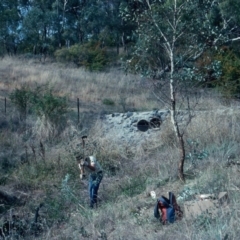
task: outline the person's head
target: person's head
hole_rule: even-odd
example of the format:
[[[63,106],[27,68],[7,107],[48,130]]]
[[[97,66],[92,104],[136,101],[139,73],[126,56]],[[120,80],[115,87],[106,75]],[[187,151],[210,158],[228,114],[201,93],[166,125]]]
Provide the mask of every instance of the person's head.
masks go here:
[[[82,156],[81,155],[77,155],[76,158],[77,161],[80,162],[82,158]]]
[[[84,159],[89,165],[90,163],[90,157],[89,156]]]

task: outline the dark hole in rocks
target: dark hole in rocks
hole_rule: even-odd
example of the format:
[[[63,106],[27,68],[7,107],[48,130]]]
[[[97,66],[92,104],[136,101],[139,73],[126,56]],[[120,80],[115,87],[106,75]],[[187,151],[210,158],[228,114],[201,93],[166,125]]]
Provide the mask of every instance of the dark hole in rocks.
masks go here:
[[[152,118],[150,121],[150,127],[153,128],[159,128],[162,122],[160,118]]]
[[[140,120],[137,124],[137,127],[139,131],[145,132],[146,131],[149,129],[149,122],[143,119],[144,120]]]

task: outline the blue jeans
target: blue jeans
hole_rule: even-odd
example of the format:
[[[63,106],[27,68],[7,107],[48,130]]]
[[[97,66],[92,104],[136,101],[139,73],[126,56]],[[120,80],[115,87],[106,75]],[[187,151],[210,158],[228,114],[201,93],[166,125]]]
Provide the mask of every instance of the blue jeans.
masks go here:
[[[99,173],[94,173],[90,174],[89,181],[89,187],[90,203],[90,207],[93,208],[93,206],[96,202],[97,205],[97,199],[98,191],[101,181],[103,177],[103,173],[101,172],[97,172]]]

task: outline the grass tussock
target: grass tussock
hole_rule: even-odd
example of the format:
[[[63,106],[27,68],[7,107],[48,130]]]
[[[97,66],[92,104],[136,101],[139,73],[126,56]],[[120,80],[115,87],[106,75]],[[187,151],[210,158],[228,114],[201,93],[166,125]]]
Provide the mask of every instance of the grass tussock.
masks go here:
[[[19,231],[12,229],[8,236],[13,238],[18,234],[19,239],[106,239],[110,240],[127,239],[238,239],[240,232],[238,217],[240,187],[238,177],[240,169],[237,164],[225,164],[230,156],[233,163],[239,161],[239,147],[240,113],[234,102],[226,104],[210,92],[202,93],[195,116],[185,132],[186,154],[185,166],[186,180],[184,184],[177,179],[177,165],[179,154],[172,126],[168,118],[164,121],[156,138],[149,137],[143,143],[133,147],[124,141],[120,144],[115,141],[116,136],[113,131],[112,138],[104,135],[102,121],[103,113],[149,110],[160,107],[151,94],[150,88],[140,89],[138,76],[125,75],[119,70],[114,69],[104,73],[91,73],[81,69],[59,66],[54,63],[39,64],[32,62],[23,63],[15,59],[4,58],[0,61],[1,99],[7,98],[7,113],[1,104],[0,127],[0,189],[8,192],[23,200],[25,204],[20,206],[2,208],[5,203],[0,201],[0,227],[15,214],[24,223]],[[227,191],[229,196],[228,208],[219,210],[217,218],[211,218],[203,216],[189,220],[185,218],[171,225],[163,226],[154,218],[153,213],[155,202],[148,194],[153,190],[159,195],[167,195],[167,191],[172,191],[179,197],[185,188],[191,188],[194,193],[187,198],[193,200],[194,194],[205,193],[212,193],[216,194],[220,191]],[[66,97],[68,110],[64,114],[64,122],[46,119],[44,114],[39,116],[27,107],[26,117],[21,118],[16,106],[10,102],[8,96],[17,88],[27,86],[32,92],[39,86],[51,86],[53,96]],[[99,208],[93,211],[88,208],[89,201],[87,187],[87,180],[80,181],[78,167],[75,158],[76,154],[93,155],[97,157],[104,169],[104,176],[99,191]],[[76,104],[77,97],[80,101],[80,113],[79,120]],[[83,148],[82,135],[89,135]],[[36,222],[36,209],[41,205],[38,218]],[[178,203],[183,208],[184,200]],[[21,236],[20,231],[25,232],[25,236]],[[43,104],[42,111],[46,110]]]

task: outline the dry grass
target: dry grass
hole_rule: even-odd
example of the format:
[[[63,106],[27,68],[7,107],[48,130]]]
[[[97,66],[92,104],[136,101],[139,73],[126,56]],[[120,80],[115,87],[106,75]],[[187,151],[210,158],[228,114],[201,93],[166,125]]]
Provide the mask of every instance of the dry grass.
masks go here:
[[[76,105],[76,99],[79,98],[81,103],[89,105],[94,104],[104,109],[104,106],[101,106],[103,99],[112,99],[119,110],[122,110],[122,102],[124,101],[127,109],[137,109],[139,110],[157,107],[155,100],[149,101],[148,99],[151,93],[145,89],[141,89],[139,85],[140,78],[132,75],[125,75],[119,70],[113,69],[108,72],[102,73],[90,73],[82,69],[61,67],[53,63],[37,64],[30,62],[24,62],[14,59],[4,58],[1,62],[0,69],[3,81],[1,84],[1,90],[8,94],[16,88],[19,88],[24,85],[32,86],[48,84],[61,96],[68,96],[70,101],[74,101]]]
[[[222,159],[220,160],[226,160],[228,156],[232,154],[239,155],[239,150],[238,145],[240,141],[240,137],[238,133],[240,128],[239,119],[240,121],[240,109],[236,108],[230,108],[226,109],[218,109],[214,111],[208,111],[200,112],[192,122],[188,129],[188,138],[197,141],[201,147],[209,150],[213,154],[218,150],[217,157]],[[220,158],[219,153],[221,153],[221,157]]]
[[[125,239],[238,239],[240,231],[238,223],[239,195],[240,186],[238,177],[240,169],[237,165],[225,168],[226,159],[228,155],[235,154],[235,161],[239,160],[239,132],[240,112],[235,102],[231,102],[227,105],[209,92],[202,95],[196,116],[189,126],[185,135],[186,139],[191,140],[195,145],[186,145],[187,154],[192,151],[199,152],[205,150],[209,153],[204,159],[195,159],[194,165],[190,160],[186,160],[186,184],[181,183],[177,178],[177,169],[178,153],[171,126],[168,121],[164,122],[157,138],[151,138],[144,144],[133,149],[127,144],[118,145],[112,140],[105,137],[102,133],[101,119],[97,119],[102,111],[112,112],[131,109],[142,110],[150,110],[160,106],[154,101],[148,88],[143,89],[139,88],[139,78],[131,75],[126,76],[119,70],[114,69],[106,73],[90,73],[83,70],[61,66],[51,63],[42,64],[31,62],[24,62],[7,58],[0,61],[0,98],[8,97],[9,93],[16,88],[26,84],[33,88],[37,85],[50,84],[54,89],[56,94],[63,96],[67,95],[69,99],[69,105],[74,111],[68,114],[67,124],[64,131],[57,131],[50,123],[46,125],[42,120],[29,116],[26,123],[20,121],[12,105],[8,105],[7,116],[1,115],[0,121],[0,163],[5,166],[6,171],[1,173],[0,179],[1,189],[8,191],[20,197],[24,195],[27,201],[24,207],[17,207],[11,210],[11,214],[15,214],[24,220],[32,221],[36,207],[41,201],[45,204],[40,213],[40,221],[43,231],[36,239],[104,239],[112,240]],[[149,197],[149,192],[154,189],[158,196],[173,191],[177,196],[185,186],[190,186],[200,193],[228,191],[230,198],[230,209],[228,213],[220,211],[217,219],[201,219],[183,220],[168,226],[162,226],[153,216],[154,200]],[[83,152],[81,138],[85,133],[89,136],[86,145],[85,154],[95,154],[104,167],[105,174],[99,190],[100,206],[95,212],[88,209],[88,201],[87,182],[79,180],[79,175],[75,160],[75,152]],[[80,98],[83,125],[81,129],[76,121],[75,99]],[[106,106],[102,103],[102,99],[110,99],[115,102],[115,106]],[[0,213],[0,220],[9,219],[10,209],[5,213]],[[92,121],[96,124],[90,128],[86,123]],[[44,149],[44,155],[40,143],[42,142]],[[0,112],[5,109],[0,105]],[[68,177],[68,181],[62,181]]]

